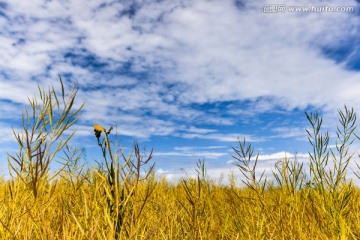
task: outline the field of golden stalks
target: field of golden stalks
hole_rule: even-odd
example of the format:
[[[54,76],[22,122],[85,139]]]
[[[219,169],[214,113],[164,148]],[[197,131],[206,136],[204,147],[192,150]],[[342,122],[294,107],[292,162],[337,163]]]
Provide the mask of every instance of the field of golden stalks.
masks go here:
[[[75,132],[68,132],[78,119],[82,106],[74,107],[77,89],[73,88],[70,93],[65,93],[63,83],[60,95],[54,89],[44,90],[39,86],[40,99],[29,99],[31,108],[23,112],[22,130],[13,133],[19,145],[18,153],[9,156],[9,170],[12,178],[0,180],[0,239],[184,239],[360,239],[360,189],[351,181],[346,179],[346,170],[354,155],[349,149],[352,142],[359,138],[356,134],[356,113],[347,108],[339,112],[339,127],[337,133],[338,139],[335,150],[328,149],[329,135],[320,131],[322,120],[318,114],[306,114],[312,128],[308,132],[309,141],[313,149],[309,154],[310,161],[308,173],[302,163],[284,158],[274,166],[273,177],[271,181],[256,171],[257,157],[252,146],[244,140],[238,142],[238,147],[233,149],[237,167],[242,175],[241,179],[229,176],[229,184],[221,184],[207,176],[205,162],[200,160],[196,166],[197,178],[184,178],[176,182],[170,182],[154,173],[154,164],[151,152],[144,153],[136,142],[129,156],[125,155],[116,145],[113,140],[112,128],[108,129],[98,124],[94,125],[95,139],[99,146],[99,161],[97,166],[85,167],[80,163],[81,155],[79,149],[69,146],[69,141]],[[59,167],[55,170],[51,168],[56,160]]]

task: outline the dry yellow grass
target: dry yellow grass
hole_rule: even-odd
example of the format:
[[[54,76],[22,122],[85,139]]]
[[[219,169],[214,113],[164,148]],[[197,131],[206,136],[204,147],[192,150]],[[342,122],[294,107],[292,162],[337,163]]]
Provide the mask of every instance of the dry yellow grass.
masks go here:
[[[259,194],[247,188],[242,189],[228,186],[220,186],[210,181],[202,181],[200,186],[196,179],[188,179],[187,190],[182,183],[175,185],[169,183],[163,179],[156,180],[152,178],[139,184],[131,197],[128,211],[124,215],[123,227],[118,238],[123,239],[358,239],[360,232],[359,224],[360,220],[360,190],[354,186],[345,185],[353,191],[349,204],[341,214],[337,213],[333,203],[326,204],[318,191],[314,189],[304,189],[293,194],[284,189],[274,188]],[[20,180],[2,181],[0,185],[0,239],[114,239],[115,231],[104,193],[104,187],[107,181],[90,171],[84,175],[84,181],[77,187],[62,179],[57,180],[51,183],[42,182],[36,200],[31,192]],[[142,214],[132,215],[133,210],[138,213],[146,195],[147,185],[152,185],[156,183],[156,187],[148,199]],[[191,198],[187,193],[188,189],[191,193]]]

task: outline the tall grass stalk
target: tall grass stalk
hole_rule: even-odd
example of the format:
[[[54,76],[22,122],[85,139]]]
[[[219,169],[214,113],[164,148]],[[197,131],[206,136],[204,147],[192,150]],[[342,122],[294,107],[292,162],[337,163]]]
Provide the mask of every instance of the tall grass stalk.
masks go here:
[[[340,231],[344,229],[342,225],[346,224],[343,220],[348,213],[348,206],[354,190],[351,183],[346,184],[346,171],[351,160],[355,153],[350,152],[350,147],[353,143],[356,137],[355,132],[357,125],[356,121],[357,117],[353,109],[348,109],[345,105],[344,110],[339,110],[339,125],[337,126],[336,137],[335,150],[329,148],[330,133],[326,132],[325,134],[320,134],[322,119],[318,114],[305,114],[312,126],[312,132],[307,130],[309,141],[313,148],[312,153],[309,153],[310,159],[310,172],[313,176],[312,180],[314,184],[320,191],[323,200],[313,199],[313,203],[317,202],[323,206],[326,215],[330,215],[334,220],[333,224],[325,226],[328,228],[331,227],[338,230],[339,236],[344,233]]]
[[[139,183],[148,180],[153,172],[154,164],[152,164],[142,177],[144,168],[152,160],[152,151],[147,155],[141,152],[138,144],[136,142],[128,157],[126,157],[123,150],[121,151],[122,163],[119,160],[119,154],[113,152],[109,138],[112,128],[112,127],[107,131],[102,126],[95,124],[94,127],[95,135],[102,152],[106,168],[105,172],[101,171],[101,169],[97,169],[99,176],[104,178],[106,175],[106,183],[104,186],[104,195],[106,199],[110,221],[112,221],[112,229],[114,239],[120,239],[121,233],[124,232],[127,238],[134,237],[134,235],[138,233],[138,219],[142,214],[145,206],[155,186],[151,181],[146,186],[146,190],[145,195],[141,197],[138,193]],[[103,134],[103,138],[101,141],[101,134]],[[136,208],[139,204],[140,208]],[[134,154],[135,159],[132,158]]]
[[[22,114],[22,130],[18,133],[13,129],[14,135],[19,145],[19,150],[17,154],[13,155],[9,154],[9,164],[10,174],[22,180],[25,184],[31,188],[35,198],[37,197],[40,182],[44,179],[51,180],[61,172],[68,162],[64,163],[62,168],[61,168],[50,176],[49,173],[50,166],[56,156],[67,144],[74,134],[75,130],[70,133],[67,137],[63,138],[64,133],[79,120],[79,113],[83,106],[74,109],[74,104],[77,92],[77,86],[73,87],[67,97],[65,94],[64,85],[60,76],[61,92],[60,98],[53,87],[47,90],[43,89],[38,85],[40,100],[35,97],[32,99],[28,98],[31,109],[25,109]]]

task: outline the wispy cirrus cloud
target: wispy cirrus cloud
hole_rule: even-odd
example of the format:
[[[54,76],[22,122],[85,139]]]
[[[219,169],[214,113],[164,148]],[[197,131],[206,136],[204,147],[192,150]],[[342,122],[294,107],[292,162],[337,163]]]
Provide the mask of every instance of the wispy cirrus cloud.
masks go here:
[[[221,142],[235,142],[239,139],[244,139],[244,138],[249,142],[260,142],[265,141],[265,138],[253,136],[245,134],[239,133],[231,133],[227,134],[219,133],[201,134],[195,133],[184,133],[180,135],[182,136],[180,137],[191,139],[195,138],[202,139],[208,139],[215,140]]]
[[[273,138],[294,138],[299,139],[306,140],[307,133],[305,129],[306,128],[294,127],[277,127],[272,129],[272,131],[276,133],[276,135],[270,137]]]
[[[334,61],[322,53],[324,46],[330,46],[334,48],[346,38],[356,38],[358,31],[357,16],[352,14],[301,14],[289,13],[273,15],[259,14],[259,4],[246,1],[240,10],[232,1],[217,1],[213,2],[201,1],[165,1],[160,3],[149,1],[142,1],[132,4],[128,2],[119,3],[95,1],[85,6],[81,1],[59,3],[36,1],[35,3],[16,6],[9,2],[3,5],[6,18],[2,17],[4,23],[2,68],[17,72],[25,80],[45,73],[48,77],[61,70],[67,69],[82,86],[93,85],[103,86],[114,81],[119,85],[134,82],[128,90],[139,96],[144,92],[141,86],[145,86],[155,102],[170,105],[164,98],[160,98],[163,84],[175,84],[175,88],[170,95],[181,103],[252,99],[263,96],[273,96],[276,103],[286,108],[305,107],[309,104],[330,107],[339,102],[357,102],[355,92],[348,87],[356,85],[357,73],[349,71],[344,64]],[[100,74],[89,71],[92,67],[98,70],[117,74],[130,70],[134,75],[127,78],[113,80],[111,74]],[[144,106],[148,99],[140,100],[123,98],[124,105],[131,102],[135,106]],[[338,81],[337,91],[332,91],[333,86],[325,83],[330,81]],[[96,91],[89,90],[89,94],[97,95]],[[151,86],[157,88],[151,95]],[[335,92],[330,98],[327,92]],[[142,81],[153,84],[138,84]],[[357,5],[354,0],[347,3]],[[103,77],[109,79],[97,80]]]
[[[198,151],[196,152],[157,152],[153,155],[156,157],[159,156],[180,156],[196,158],[204,158],[208,159],[217,158],[223,157],[228,155],[228,153],[224,152],[208,152]]]
[[[173,151],[163,152],[157,152],[155,153],[155,157],[160,156],[169,156],[188,157],[196,158],[213,159],[219,159],[223,157],[228,156],[227,146],[208,146],[204,147],[194,146],[183,146],[181,147],[174,147]]]

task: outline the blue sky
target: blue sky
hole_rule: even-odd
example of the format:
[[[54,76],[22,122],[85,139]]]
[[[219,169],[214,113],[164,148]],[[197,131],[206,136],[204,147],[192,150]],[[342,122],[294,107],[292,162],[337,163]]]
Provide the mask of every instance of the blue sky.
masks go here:
[[[74,144],[87,150],[87,162],[102,158],[92,131],[93,123],[100,123],[105,126],[117,126],[120,143],[127,147],[135,140],[148,149],[153,148],[158,172],[170,178],[180,176],[183,169],[191,173],[198,159],[205,159],[210,176],[228,175],[233,169],[231,146],[237,146],[237,138],[246,138],[260,152],[260,169],[270,169],[279,158],[297,153],[300,160],[306,161],[309,149],[305,129],[309,126],[303,111],[319,110],[324,117],[324,128],[335,131],[337,110],[345,104],[356,109],[360,103],[360,37],[359,2],[351,0],[342,1],[284,0],[263,1],[237,0],[148,0],[120,1],[80,0],[56,1],[46,0],[20,1],[0,1],[0,129],[0,150],[2,173],[6,175],[7,166],[6,152],[14,152],[16,147],[11,127],[17,128],[21,118],[21,109],[27,106],[27,96],[37,95],[37,83],[45,87],[52,84],[59,88],[57,77],[60,73],[68,87],[75,82],[79,83],[78,103],[87,102],[77,125],[77,133]],[[262,13],[263,4],[281,4],[301,6],[315,5],[354,6],[355,12],[300,12]]]

